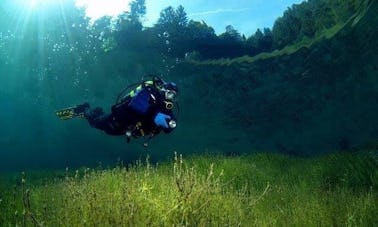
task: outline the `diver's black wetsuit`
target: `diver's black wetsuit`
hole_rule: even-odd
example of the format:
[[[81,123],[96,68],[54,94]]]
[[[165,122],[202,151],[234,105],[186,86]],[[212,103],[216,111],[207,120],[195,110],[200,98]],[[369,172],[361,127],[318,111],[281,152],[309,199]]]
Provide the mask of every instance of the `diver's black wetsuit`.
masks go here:
[[[162,130],[166,133],[172,132],[173,128],[167,127],[169,128],[157,126],[155,121],[158,114],[168,115],[170,119],[175,120],[175,118],[171,108],[167,108],[167,102],[162,94],[155,88],[151,86],[152,87],[145,87],[133,97],[127,97],[119,103],[112,106],[111,113],[107,114],[103,112],[102,108],[88,109],[85,112],[85,117],[92,127],[102,130],[106,133],[112,135],[124,135],[128,131],[133,131],[136,129],[143,135],[157,134]]]

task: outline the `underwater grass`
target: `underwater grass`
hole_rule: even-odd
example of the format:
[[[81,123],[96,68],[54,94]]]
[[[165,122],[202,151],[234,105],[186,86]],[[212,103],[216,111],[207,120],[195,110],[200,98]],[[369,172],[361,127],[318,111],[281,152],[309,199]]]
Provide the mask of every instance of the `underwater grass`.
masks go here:
[[[75,172],[68,171],[43,182],[24,173],[0,186],[0,226],[177,226],[317,226],[321,225],[344,226],[372,226],[378,222],[377,210],[378,206],[378,161],[369,152],[336,154],[315,158],[299,158],[267,153],[232,157],[206,155],[183,158],[177,154],[171,163],[151,165],[148,161],[128,166],[120,166],[110,169],[92,169],[84,168]]]

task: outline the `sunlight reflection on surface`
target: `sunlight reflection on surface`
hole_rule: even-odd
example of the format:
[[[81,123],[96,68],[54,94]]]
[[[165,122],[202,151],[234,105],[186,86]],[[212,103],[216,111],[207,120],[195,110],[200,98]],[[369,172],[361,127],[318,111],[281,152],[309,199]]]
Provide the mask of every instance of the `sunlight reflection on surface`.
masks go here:
[[[85,7],[86,9],[86,15],[92,19],[93,20],[95,20],[103,16],[116,16],[120,14],[125,11],[129,11],[129,4],[132,0],[76,0],[76,5],[79,7]]]

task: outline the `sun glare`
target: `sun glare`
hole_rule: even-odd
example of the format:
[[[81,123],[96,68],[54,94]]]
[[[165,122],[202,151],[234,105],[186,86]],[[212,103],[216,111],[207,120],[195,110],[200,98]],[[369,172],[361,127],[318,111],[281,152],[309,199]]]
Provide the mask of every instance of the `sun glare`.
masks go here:
[[[18,6],[26,9],[33,10],[33,11],[40,8],[42,6],[50,6],[61,2],[65,0],[14,0],[13,3]]]
[[[24,3],[24,5],[30,9],[34,9],[38,7],[38,4],[39,6],[42,2],[46,2],[46,0],[45,1],[43,0],[25,0]]]
[[[29,5],[32,9],[33,8],[37,5],[38,1],[39,0],[31,0],[29,3]]]
[[[129,5],[132,0],[75,0],[77,7],[81,7],[85,8],[85,12],[87,17],[92,18],[90,19],[95,20],[103,16],[116,16],[120,14],[125,11],[129,11],[130,9]],[[16,0],[18,5],[22,5],[30,10],[34,10],[39,9],[41,5],[54,4],[59,2],[63,2],[66,0]]]
[[[76,0],[76,5],[79,7],[84,7],[86,12],[86,16],[90,17],[93,21],[103,16],[116,16],[120,14],[125,11],[129,11],[129,4],[132,0]]]

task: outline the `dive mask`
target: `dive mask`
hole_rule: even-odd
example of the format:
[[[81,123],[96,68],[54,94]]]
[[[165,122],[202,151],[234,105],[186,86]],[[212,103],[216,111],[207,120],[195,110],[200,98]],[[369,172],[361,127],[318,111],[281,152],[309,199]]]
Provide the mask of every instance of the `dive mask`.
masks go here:
[[[167,100],[174,101],[176,99],[177,93],[175,91],[171,90],[165,90],[164,92],[165,96],[166,101]]]
[[[169,83],[164,83],[161,90],[164,94],[165,99],[170,101],[174,101],[175,100],[177,95],[178,89],[176,84],[172,82],[167,82]]]

